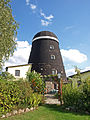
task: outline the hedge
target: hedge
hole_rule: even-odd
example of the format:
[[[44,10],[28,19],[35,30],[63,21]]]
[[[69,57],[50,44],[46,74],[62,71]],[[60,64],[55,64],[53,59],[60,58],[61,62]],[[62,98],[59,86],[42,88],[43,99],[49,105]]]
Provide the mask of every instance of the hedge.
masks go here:
[[[65,106],[70,108],[75,111],[86,111],[90,112],[90,81],[89,80],[85,80],[87,81],[84,81],[81,85],[76,87],[72,87],[72,85],[70,83],[66,85],[63,86],[63,95],[62,93],[63,97],[63,101]]]
[[[24,108],[29,107],[27,108],[38,106],[41,101],[42,101],[42,97],[41,95],[37,93],[33,93],[33,91],[30,86],[30,83],[27,81],[8,81],[0,80],[0,111],[1,115],[3,113],[9,112],[15,109]]]

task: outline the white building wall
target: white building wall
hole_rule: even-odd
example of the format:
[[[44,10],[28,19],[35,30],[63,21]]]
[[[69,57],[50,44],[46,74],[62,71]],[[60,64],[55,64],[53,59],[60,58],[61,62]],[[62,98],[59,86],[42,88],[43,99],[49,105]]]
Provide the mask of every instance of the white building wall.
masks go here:
[[[24,65],[26,66],[20,66],[12,67],[8,67],[8,72],[14,76],[16,78],[26,78],[26,73],[31,65],[26,65],[28,66]],[[15,70],[20,70],[20,76],[15,76]]]

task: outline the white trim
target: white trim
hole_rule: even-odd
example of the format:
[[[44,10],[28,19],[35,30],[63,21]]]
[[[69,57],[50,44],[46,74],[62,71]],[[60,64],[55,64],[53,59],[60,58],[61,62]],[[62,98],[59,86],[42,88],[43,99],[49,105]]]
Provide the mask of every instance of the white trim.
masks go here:
[[[54,49],[54,45],[50,45],[50,49],[53,50]]]
[[[54,60],[55,60],[55,55],[51,55],[51,59]]]
[[[37,37],[32,40],[33,43],[35,40],[42,39],[51,39],[56,41],[59,42],[59,40],[57,38],[49,36],[39,36],[41,37]]]
[[[12,66],[8,66],[5,68],[9,68],[18,67],[29,66],[31,66],[33,64],[31,63],[27,64],[19,65]]]
[[[53,75],[57,74],[57,70],[56,69],[52,69],[52,75]]]

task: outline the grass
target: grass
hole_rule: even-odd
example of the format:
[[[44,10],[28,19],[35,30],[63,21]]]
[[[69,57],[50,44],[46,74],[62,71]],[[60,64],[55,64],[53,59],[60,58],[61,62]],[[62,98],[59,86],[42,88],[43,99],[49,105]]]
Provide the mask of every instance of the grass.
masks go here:
[[[39,109],[32,112],[25,113],[20,115],[13,116],[8,118],[2,119],[5,120],[90,120],[90,116],[88,115],[86,115],[82,113],[76,113],[64,110],[59,106],[55,105],[45,105],[41,106],[38,108]]]

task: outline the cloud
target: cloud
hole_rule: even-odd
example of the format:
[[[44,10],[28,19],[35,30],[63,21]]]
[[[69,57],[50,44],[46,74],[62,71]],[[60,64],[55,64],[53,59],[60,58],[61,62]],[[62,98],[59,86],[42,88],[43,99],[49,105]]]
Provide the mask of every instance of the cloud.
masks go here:
[[[63,49],[62,48],[61,52],[64,59],[69,60],[76,63],[81,63],[87,61],[87,56],[84,54],[79,52],[81,51],[74,49],[65,50]]]
[[[36,2],[35,1],[33,2],[30,1],[32,0],[26,0],[26,5],[30,6],[31,9],[33,13],[37,13],[38,11],[38,13],[41,23],[42,26],[47,26],[52,23],[53,22],[51,22],[54,17],[51,13],[49,16],[46,16],[46,14],[42,12],[42,9],[39,9],[37,6],[37,1]],[[44,20],[43,21],[41,17],[43,17]],[[36,4],[36,5],[31,3],[34,3],[35,2]],[[36,10],[37,8],[37,11],[34,11]]]
[[[13,40],[16,41],[18,40],[17,37],[13,37]]]
[[[46,21],[41,19],[41,25],[43,26],[47,26],[52,22]]]
[[[31,4],[30,1],[31,0],[26,0],[26,5],[30,5],[30,7],[33,11],[34,10],[38,7],[34,4]]]
[[[33,10],[34,10],[38,7],[36,5],[32,4],[30,4],[30,8]]]
[[[84,68],[86,69],[82,69],[81,72],[84,72],[90,70],[90,66],[86,67]]]
[[[67,77],[75,74],[75,69],[74,68],[66,70],[66,75]]]
[[[17,47],[16,51],[15,51],[13,56],[9,58],[9,59],[5,64],[4,70],[5,68],[5,67],[9,66],[20,65],[27,64],[28,62],[29,57],[31,49],[31,45],[27,42],[29,41],[17,41]],[[86,59],[87,61],[87,56],[79,52],[78,50],[74,49],[66,50],[62,49],[61,52],[63,57],[67,60],[68,59],[75,62],[80,63],[85,61]],[[66,75],[69,76],[75,74],[75,69],[73,68],[71,69],[67,69],[66,71]],[[88,67],[87,67],[84,69],[80,71],[83,72],[89,70],[90,70],[90,66]],[[70,66],[70,64],[67,65]]]
[[[26,0],[26,5],[29,5],[30,4],[30,0]]]
[[[51,14],[48,16],[44,15],[46,14],[41,11],[43,10],[40,10],[40,15],[44,17],[44,19],[51,21],[52,19],[53,18],[55,17]]]
[[[16,36],[15,41],[17,41],[18,40]]]
[[[66,25],[65,30],[69,30],[73,28],[75,26],[71,25],[73,26],[67,26]]]
[[[72,75],[76,74],[75,69],[76,68],[71,68],[73,69],[67,69],[66,72],[66,76],[68,77]],[[80,73],[90,70],[90,66],[89,66],[85,68],[79,71],[82,72]]]
[[[45,20],[41,19],[41,25],[43,26],[47,26],[52,23],[53,22],[51,22],[54,17],[51,13],[49,16],[44,15],[46,14],[41,11],[43,10],[40,10],[40,15],[44,17]]]
[[[8,66],[18,65],[27,64],[28,62],[29,57],[31,49],[31,45],[28,45],[30,44],[26,41],[17,41],[17,47],[16,51],[15,51],[13,56],[9,58],[9,60],[5,63],[5,67]]]

